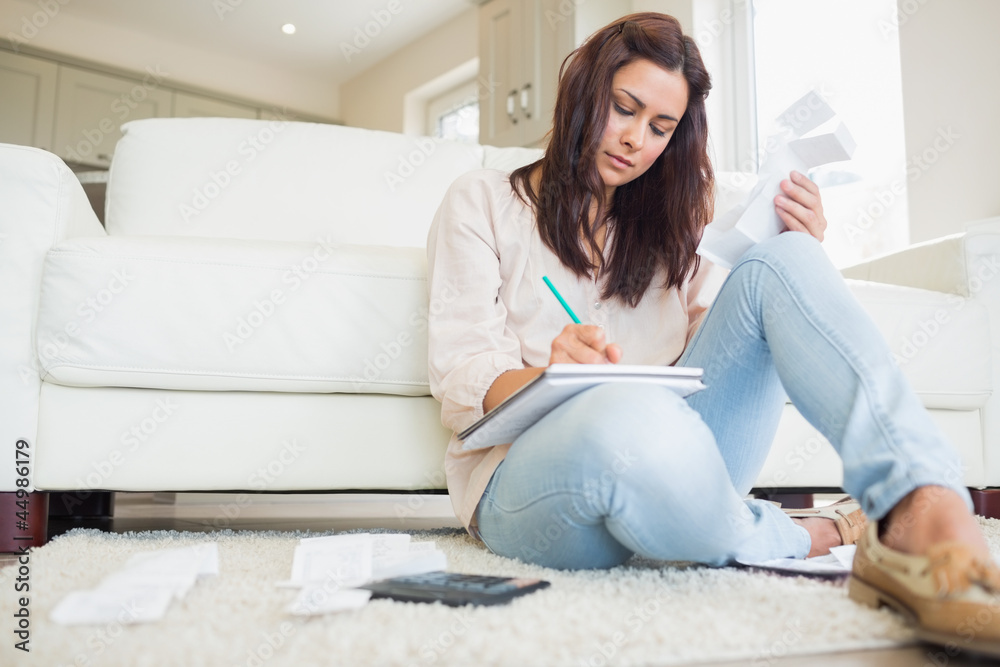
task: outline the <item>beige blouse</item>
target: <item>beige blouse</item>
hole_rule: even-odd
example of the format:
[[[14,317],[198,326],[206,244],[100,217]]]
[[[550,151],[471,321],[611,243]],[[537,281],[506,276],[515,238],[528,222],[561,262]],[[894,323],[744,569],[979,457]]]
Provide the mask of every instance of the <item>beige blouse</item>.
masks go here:
[[[662,290],[663,276],[654,277],[650,289],[635,309],[600,297],[600,283],[575,277],[541,241],[532,211],[513,193],[507,173],[484,169],[463,175],[450,187],[435,216],[428,238],[429,306],[429,380],[432,394],[442,403],[442,423],[457,434],[482,416],[484,395],[499,375],[508,370],[548,365],[553,340],[571,319],[541,278],[547,275],[583,323],[600,325],[606,332],[606,341],[618,343],[623,351],[622,364],[672,364],[678,359],[716,292],[704,286],[719,275],[705,259],[696,275],[679,289]],[[446,453],[445,468],[449,493],[456,515],[473,536],[479,537],[473,522],[476,507],[495,469],[507,454],[510,444],[465,452],[454,433]]]

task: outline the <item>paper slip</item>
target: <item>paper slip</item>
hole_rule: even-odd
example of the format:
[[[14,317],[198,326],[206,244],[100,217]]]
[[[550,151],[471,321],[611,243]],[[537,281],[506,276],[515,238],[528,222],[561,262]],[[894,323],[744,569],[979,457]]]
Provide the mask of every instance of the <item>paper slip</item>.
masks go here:
[[[857,145],[843,122],[832,132],[810,137],[803,136],[821,125],[835,118],[836,114],[818,92],[814,90],[794,103],[779,116],[778,120],[785,128],[782,133],[769,137],[764,145],[767,152],[760,166],[757,184],[743,202],[720,214],[705,228],[697,253],[722,268],[731,268],[746,251],[757,243],[780,233],[787,229],[775,210],[774,197],[780,193],[780,182],[788,177],[793,170],[806,174],[810,169],[832,162],[850,160]]]
[[[156,550],[137,554],[128,560],[122,570],[108,575],[92,590],[74,592],[64,597],[49,615],[53,621],[63,625],[120,623],[125,624],[154,621],[164,617],[171,600],[183,598],[199,577],[219,574],[218,543],[210,543],[181,548]]]
[[[288,613],[301,616],[315,615],[357,609],[364,607],[372,595],[372,591],[361,589],[350,589],[330,590],[322,585],[311,584],[302,588],[298,596],[287,609]]]
[[[297,615],[310,615],[359,608],[367,602],[370,592],[353,588],[375,580],[447,569],[447,556],[436,548],[434,541],[411,543],[409,534],[377,534],[363,533],[307,538],[303,538],[296,547],[293,557],[292,573],[290,581],[276,583],[278,587],[301,588],[296,600],[288,607],[288,612]]]
[[[827,555],[804,559],[775,559],[757,562],[745,561],[738,561],[740,565],[790,574],[797,574],[830,577],[847,576],[851,571],[856,545],[842,545],[831,548],[831,553]]]
[[[293,556],[292,575],[288,583],[292,586],[303,586],[310,583],[333,583],[340,587],[358,586],[370,580],[372,572],[373,542],[370,534],[352,534],[318,538],[306,538],[297,545]]]
[[[390,558],[376,559],[373,563],[372,579],[377,580],[443,570],[447,569],[447,558],[445,553],[437,549],[425,551],[417,551],[404,555]]]
[[[65,625],[107,624],[116,622],[124,625],[158,620],[164,616],[170,603],[174,598],[174,591],[169,588],[147,587],[114,587],[73,592],[64,597],[50,613],[51,620],[58,624]]]
[[[278,587],[301,587],[311,584],[335,584],[342,588],[358,586],[373,580],[444,569],[447,564],[445,554],[435,548],[434,543],[411,543],[409,534],[377,534],[363,533],[307,538],[303,538],[296,547],[293,557],[292,573],[289,581],[277,583]]]

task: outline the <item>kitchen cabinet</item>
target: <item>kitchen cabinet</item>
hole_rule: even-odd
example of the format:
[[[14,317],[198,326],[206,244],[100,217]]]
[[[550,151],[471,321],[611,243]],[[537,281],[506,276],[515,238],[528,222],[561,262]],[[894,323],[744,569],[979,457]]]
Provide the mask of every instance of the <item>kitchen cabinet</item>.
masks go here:
[[[551,127],[559,67],[563,59],[573,48],[574,22],[557,0],[491,0],[479,7],[480,80],[488,84],[481,100],[480,117],[480,143],[501,146],[541,146]]]
[[[0,108],[0,143],[27,145],[51,150],[58,66],[53,62],[0,50]]]
[[[258,119],[258,110],[253,107],[193,94],[178,91],[173,94],[173,117],[220,117]]]
[[[115,145],[122,135],[119,127],[127,121],[156,117],[170,117],[172,112],[172,91],[161,87],[163,76],[150,67],[141,78],[130,79],[67,66],[60,66],[54,130],[55,138],[53,152],[66,161],[104,168],[109,167]]]

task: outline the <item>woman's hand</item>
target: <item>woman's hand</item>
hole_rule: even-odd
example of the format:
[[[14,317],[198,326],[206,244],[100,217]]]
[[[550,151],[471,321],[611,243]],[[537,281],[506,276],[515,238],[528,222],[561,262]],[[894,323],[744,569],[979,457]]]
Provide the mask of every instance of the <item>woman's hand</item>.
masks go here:
[[[789,179],[783,180],[780,184],[781,189],[784,194],[776,196],[774,200],[777,214],[787,227],[789,231],[798,231],[807,233],[822,241],[827,224],[824,214],[818,186],[804,175],[796,171],[792,171]]]
[[[552,342],[549,364],[558,363],[598,364],[611,363],[618,363],[622,356],[622,350],[616,343],[606,344],[604,330],[594,325],[569,324],[563,330]]]

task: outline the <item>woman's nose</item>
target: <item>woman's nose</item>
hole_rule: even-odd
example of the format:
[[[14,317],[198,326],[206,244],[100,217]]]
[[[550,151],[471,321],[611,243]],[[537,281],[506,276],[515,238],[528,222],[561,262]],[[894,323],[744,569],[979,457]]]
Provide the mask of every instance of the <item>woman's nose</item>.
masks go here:
[[[633,125],[629,125],[625,129],[622,134],[621,140],[623,144],[636,151],[642,149],[642,132]]]

